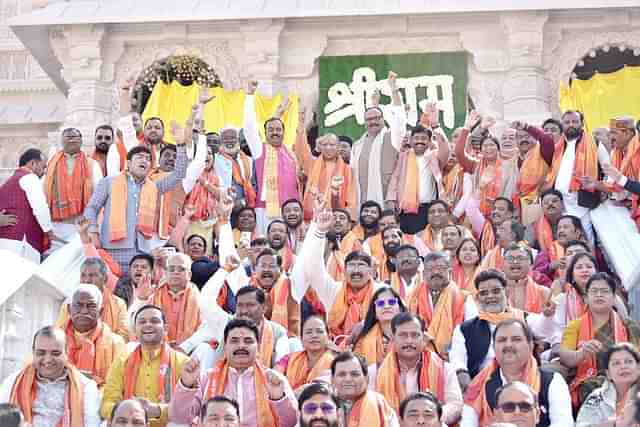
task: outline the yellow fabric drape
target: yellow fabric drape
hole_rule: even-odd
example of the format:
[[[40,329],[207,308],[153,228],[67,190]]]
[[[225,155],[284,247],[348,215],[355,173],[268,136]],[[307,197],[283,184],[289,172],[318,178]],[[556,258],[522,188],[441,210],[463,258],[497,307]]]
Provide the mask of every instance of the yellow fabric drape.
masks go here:
[[[160,117],[165,125],[165,142],[174,143],[170,130],[171,120],[175,120],[178,124],[184,124],[191,113],[192,105],[197,102],[200,89],[199,85],[184,86],[174,80],[171,84],[166,84],[160,80],[156,84],[149,99],[142,116],[144,120],[153,117]],[[204,113],[205,126],[207,132],[213,131],[217,132],[224,126],[243,127],[243,122],[245,94],[243,90],[231,91],[218,87],[210,90],[217,97],[206,105]],[[298,112],[299,100],[298,96],[289,95],[289,105],[282,117],[285,127],[285,146],[292,147],[295,141],[298,122]],[[280,94],[273,97],[256,96],[256,115],[260,134],[264,139],[264,122],[273,116],[281,101],[283,96]]]
[[[613,73],[601,74],[596,73],[590,80],[582,80],[574,79],[569,87],[562,83],[559,89],[559,103],[561,111],[571,110],[578,110],[583,112],[585,116],[585,127],[589,133],[597,127],[609,127],[609,120],[617,116],[627,116],[636,117],[640,116],[640,67],[631,67],[627,66]]]

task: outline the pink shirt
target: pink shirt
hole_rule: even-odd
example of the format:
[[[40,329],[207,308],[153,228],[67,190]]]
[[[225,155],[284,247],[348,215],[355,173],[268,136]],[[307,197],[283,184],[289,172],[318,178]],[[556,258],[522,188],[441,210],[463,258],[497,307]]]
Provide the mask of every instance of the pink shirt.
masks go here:
[[[258,427],[255,382],[253,367],[241,373],[230,367],[228,380],[224,391],[224,395],[237,401],[240,409],[240,427]],[[191,389],[185,388],[179,380],[169,406],[169,421],[175,423],[188,424],[200,415],[200,409],[204,401],[204,396],[208,388],[208,372],[202,374],[197,387]],[[285,377],[276,372],[286,384],[285,389],[285,397],[277,401],[270,401],[278,417],[280,427],[294,427],[297,422],[298,415],[296,398]]]

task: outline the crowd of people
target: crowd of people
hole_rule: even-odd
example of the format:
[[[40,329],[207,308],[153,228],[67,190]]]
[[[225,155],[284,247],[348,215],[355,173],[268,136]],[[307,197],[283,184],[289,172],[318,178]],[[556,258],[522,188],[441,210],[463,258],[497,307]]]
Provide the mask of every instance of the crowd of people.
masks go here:
[[[389,72],[392,104],[383,111],[376,95],[364,115],[366,128],[358,141],[329,133],[309,141],[302,112],[293,147],[283,145],[285,129],[278,112],[263,124],[257,122],[254,97],[258,82],[250,82],[245,99],[243,128],[225,127],[217,133],[206,132],[201,113],[211,98],[203,91],[184,126],[127,112],[120,129],[105,125],[96,128],[94,154],[82,152],[83,135],[74,127],[61,131],[62,150],[49,159],[35,148],[21,154],[16,172],[0,188],[0,247],[37,262],[79,240],[85,257],[77,284],[54,325],[45,325],[34,334],[32,352],[21,370],[7,377],[0,388],[0,424],[7,426],[57,427],[132,426],[354,427],[479,426],[633,426],[637,383],[640,372],[640,327],[629,317],[628,297],[591,223],[590,212],[602,202],[627,207],[630,219],[639,223],[640,142],[633,117],[613,117],[608,128],[589,135],[580,111],[569,111],[540,125],[514,121],[497,137],[495,120],[472,111],[450,139],[440,126],[438,108],[430,102],[416,124],[409,124],[394,72]],[[176,144],[165,143],[166,132],[171,132]],[[131,87],[122,87],[125,100]]]

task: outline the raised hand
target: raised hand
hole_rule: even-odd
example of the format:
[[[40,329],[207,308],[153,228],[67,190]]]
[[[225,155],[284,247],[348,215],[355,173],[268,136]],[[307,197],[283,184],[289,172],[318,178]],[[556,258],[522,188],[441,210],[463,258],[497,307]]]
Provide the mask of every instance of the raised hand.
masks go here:
[[[152,280],[151,273],[149,273],[144,276],[141,283],[138,286],[134,288],[136,298],[139,300],[144,301],[148,300],[154,292],[155,290],[152,284]]]
[[[431,102],[427,103],[424,109],[424,113],[425,113],[429,122],[429,125],[432,126],[438,125],[439,121],[439,110],[434,102]]]
[[[380,91],[377,89],[376,89],[371,96],[371,106],[374,107],[378,107],[380,103],[381,95]]]
[[[186,143],[187,141],[191,140],[192,136],[191,134],[192,130],[191,128],[192,124],[188,123],[184,127],[179,125],[175,120],[171,120],[171,132],[176,143],[181,144]]]
[[[196,207],[195,206],[191,204],[186,204],[188,205],[184,205],[183,210],[183,216],[188,219],[190,220],[192,218],[196,211]]]
[[[274,117],[281,118],[284,114],[287,109],[288,109],[290,102],[289,98],[287,94],[285,94],[281,102],[277,108],[274,114]]]
[[[91,242],[91,237],[89,231],[90,221],[86,218],[82,217],[77,223],[78,232],[80,237],[83,244],[90,244]]]
[[[315,219],[321,212],[325,210],[326,204],[326,200],[323,194],[317,192],[312,189],[311,189],[313,197],[313,218]]]
[[[321,233],[326,233],[331,230],[334,222],[334,218],[333,214],[330,210],[326,209],[317,215],[315,219],[318,229]]]
[[[241,261],[234,255],[230,255],[226,257],[225,262],[223,267],[225,271],[229,272],[233,271],[240,266]]]
[[[222,196],[219,202],[216,207],[217,215],[219,219],[226,219],[228,220],[230,216],[233,209],[234,203],[234,199],[228,193]]]
[[[0,210],[0,227],[9,226],[13,226],[17,224],[18,220],[16,215],[12,214],[8,214],[7,215],[6,210],[2,210],[1,212]]]
[[[392,89],[395,89],[397,84],[397,75],[395,72],[391,71],[389,71],[388,76],[388,80],[389,84]]]
[[[528,124],[524,122],[518,121],[513,121],[510,126],[512,129],[521,130],[526,130],[528,126]]]
[[[248,82],[247,94],[252,95],[254,95],[257,89],[258,85],[258,81],[254,80]]]
[[[285,397],[285,386],[284,382],[280,376],[275,373],[275,371],[268,369],[266,372],[266,380],[267,380],[265,384],[267,391],[270,400],[280,400]]]
[[[468,130],[470,130],[481,120],[480,116],[475,110],[471,110],[468,114],[466,119],[465,121],[464,128]]]
[[[190,388],[194,388],[197,384],[199,380],[200,374],[200,361],[196,357],[192,357],[184,364],[180,380],[185,387]]]

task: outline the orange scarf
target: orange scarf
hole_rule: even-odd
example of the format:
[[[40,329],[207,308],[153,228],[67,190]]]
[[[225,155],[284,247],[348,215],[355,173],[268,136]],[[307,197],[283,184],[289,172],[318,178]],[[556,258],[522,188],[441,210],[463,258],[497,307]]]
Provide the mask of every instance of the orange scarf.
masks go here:
[[[486,254],[482,263],[482,268],[485,269],[493,268],[494,269],[502,270],[504,265],[503,250],[501,246],[495,246]]]
[[[89,160],[83,152],[79,152],[75,157],[74,167],[71,176],[68,172],[66,158],[64,152],[59,152],[48,163],[44,184],[47,201],[51,211],[51,216],[53,221],[61,221],[73,218],[82,214],[91,197],[93,192],[92,173]]]
[[[161,307],[167,317],[167,321],[169,328],[167,339],[171,342],[181,343],[188,338],[192,336],[202,323],[198,301],[199,295],[196,286],[189,282],[176,300],[169,291],[169,285],[165,283],[156,290],[154,297],[154,305]]]
[[[501,313],[493,313],[481,311],[478,316],[480,320],[484,320],[493,325],[496,325],[502,321],[510,319],[519,319],[523,321],[525,320],[523,311],[509,307]]]
[[[406,390],[401,386],[400,381],[401,375],[396,351],[390,351],[380,366],[378,370],[376,385],[376,390],[384,396],[388,402],[398,414],[400,403],[407,395]],[[445,370],[444,361],[434,352],[426,351],[421,354],[421,359],[419,368],[418,387],[420,391],[427,390],[433,392],[440,402],[445,402]]]
[[[111,290],[105,287],[102,292],[103,298],[103,312],[100,320],[104,321],[115,333],[120,323],[121,313],[121,308],[117,303],[116,296],[114,296]]]
[[[347,421],[347,427],[388,427],[391,416],[390,412],[391,410],[383,396],[374,392],[366,391],[365,394],[354,403]]]
[[[270,403],[266,386],[266,369],[262,364],[256,361],[253,366],[254,377],[255,381],[255,390],[257,417],[258,427],[271,427],[280,425],[277,412]],[[226,385],[228,381],[230,367],[228,362],[225,358],[216,363],[214,367],[208,375],[208,384],[205,396],[205,401],[215,396],[224,395]],[[238,396],[239,400],[245,396]],[[252,394],[250,390],[248,394]]]
[[[337,295],[334,303],[329,312],[328,319],[329,328],[331,333],[334,337],[350,333],[354,325],[364,319],[369,306],[371,304],[373,292],[373,282],[369,281],[366,285],[357,291],[352,288],[350,284],[344,282]]]
[[[316,363],[313,367],[309,367],[309,359],[306,351],[295,352],[289,356],[289,358],[286,370],[286,376],[291,387],[291,388],[295,390],[302,385],[310,383],[321,375],[326,371],[330,369],[333,360],[335,356],[331,351],[327,350]]]
[[[117,136],[116,147],[117,150],[119,155],[120,163],[119,170],[120,172],[125,171],[127,164],[127,155],[128,153],[123,141],[122,140],[120,136]]]
[[[355,189],[352,183],[352,177],[351,168],[338,156],[336,161],[330,162],[325,161],[322,155],[317,158],[313,159],[312,167],[309,175],[303,200],[304,220],[309,222],[313,217],[313,210],[314,198],[316,194],[323,195],[327,206],[332,206],[332,196],[330,188],[331,179],[337,176],[342,177],[342,183],[340,187],[337,206],[332,207],[342,209],[355,206]]]
[[[84,386],[81,381],[81,374],[79,370],[69,363],[65,367],[68,378],[64,406],[64,414],[56,427],[84,427]],[[28,364],[17,376],[11,391],[10,402],[20,409],[26,422],[30,424],[33,423],[33,405],[36,399],[37,387],[37,376],[35,368],[32,364]]]
[[[473,281],[476,274],[477,268],[474,271],[470,276],[467,276],[463,267],[459,262],[455,262],[453,266],[452,273],[452,279],[458,286],[460,290],[465,291],[471,294],[475,295],[477,291],[475,288],[475,285]]]
[[[407,287],[408,287],[405,283],[404,279],[402,278],[398,272],[393,272],[390,277],[391,286],[400,296],[403,301],[407,301]]]
[[[483,257],[492,249],[496,246],[496,238],[494,230],[492,223],[488,220],[486,220],[483,227],[481,234],[480,247],[481,245],[481,254]]]
[[[571,321],[576,319],[583,315],[586,311],[586,306],[582,298],[578,292],[571,284],[567,283],[565,286],[565,320],[567,325]]]
[[[534,225],[536,235],[536,239],[538,243],[539,247],[541,251],[547,251],[550,247],[554,240],[552,226],[544,214]]]
[[[547,300],[545,293],[547,288],[543,287],[538,284],[528,275],[526,279],[525,298],[525,305],[522,309],[529,313],[541,313]],[[509,302],[510,305],[514,306],[510,300]]]
[[[340,250],[335,250],[331,252],[327,261],[327,272],[335,281],[340,282],[344,281],[344,256]]]
[[[273,286],[271,290],[267,291],[268,297],[271,303],[271,316],[270,320],[283,326],[288,331],[290,336],[297,336],[301,334],[298,329],[300,325],[300,308],[298,304],[294,302],[290,297],[291,281],[282,273],[277,281]],[[290,308],[290,302],[293,302],[292,306]]]
[[[102,322],[98,322],[98,325],[92,333],[84,339],[77,339],[71,320],[68,320],[64,330],[66,334],[66,347],[70,362],[81,371],[90,373],[97,384],[100,388],[104,384],[108,370],[118,354],[115,353],[115,350],[112,332],[109,327]]]
[[[423,318],[428,326],[427,333],[434,338],[435,346],[439,355],[446,359],[446,357],[453,333],[455,327],[464,321],[464,313],[465,295],[462,293],[454,282],[450,282],[441,292],[438,302],[432,307],[431,299],[429,293],[429,286],[423,281],[410,295],[408,303],[408,309],[413,313]]]
[[[570,184],[570,191],[575,192],[581,189],[580,178],[584,176],[588,176],[594,180],[598,179],[598,165],[597,146],[592,140],[587,132],[583,132],[582,137],[576,144],[575,159],[573,173]],[[566,140],[563,135],[556,144],[552,164],[546,179],[545,188],[551,188],[555,184],[566,147]]]
[[[167,344],[163,344],[160,353],[160,368],[158,374],[158,388],[159,392],[154,403],[170,403],[172,392],[175,388],[177,381],[177,352],[171,349]],[[124,392],[123,399],[130,399],[136,396],[136,387],[140,366],[142,362],[142,345],[138,345],[134,351],[129,355],[125,363],[124,388]]]
[[[451,202],[450,205],[455,205],[461,198],[463,194],[463,187],[464,171],[457,162],[448,173],[443,176],[443,185],[446,198]]]
[[[625,153],[616,148],[613,149],[611,155],[611,164],[615,167],[625,176],[631,179],[640,180],[640,138],[636,136],[630,141]],[[632,197],[632,210],[631,212],[632,218],[638,227],[640,228],[640,217],[639,196],[635,193]],[[617,191],[622,191],[624,188],[616,188]]]
[[[215,209],[218,199],[218,195],[208,190],[207,187],[200,182],[201,180],[213,187],[220,187],[220,181],[213,169],[203,171],[188,197],[187,203],[195,207],[195,212],[192,218],[195,221],[205,221],[215,216]]]
[[[246,206],[254,209],[256,201],[256,193],[251,182],[252,160],[242,152],[238,152],[238,159],[234,159],[230,156],[222,152],[222,156],[228,159],[232,165],[232,178],[234,182],[242,186],[245,196]],[[243,174],[238,161],[241,161],[243,165],[244,174]]]
[[[168,239],[174,226],[177,222],[177,218],[184,202],[184,191],[182,185],[180,184],[171,190],[158,195],[158,205],[156,208],[156,214],[154,222],[154,229],[158,230],[160,236],[164,239]],[[149,175],[150,180],[154,182],[160,181],[171,173],[161,171],[158,169]]]
[[[499,156],[493,165],[493,176],[490,182],[483,187],[480,182],[485,173],[490,173],[486,171],[490,166],[487,161],[481,160],[478,166],[476,179],[477,187],[480,192],[480,210],[484,216],[488,218],[493,207],[493,201],[501,195],[502,181],[502,160]]]
[[[377,233],[366,240],[366,242],[369,246],[370,252],[371,257],[375,258],[380,264],[384,265],[387,258],[384,249],[383,242],[381,233]]]
[[[360,250],[362,249],[362,244],[365,239],[365,235],[364,228],[360,225],[356,225],[353,229],[349,231],[342,240],[340,246],[340,251],[344,258],[353,251]]]
[[[295,262],[296,255],[290,248],[289,244],[286,244],[282,249],[280,254],[282,261],[282,272],[288,272],[292,269]]]
[[[442,229],[439,231],[439,235],[435,239],[434,232],[432,227],[429,223],[424,230],[422,236],[423,241],[430,251],[441,251],[443,250],[441,237]]]
[[[499,367],[497,361],[493,360],[491,364],[482,369],[477,375],[468,387],[465,393],[464,400],[465,404],[471,406],[475,411],[478,416],[480,426],[487,426],[492,423],[493,412],[488,403],[486,393],[486,384],[490,379],[492,375]],[[536,361],[532,354],[524,369],[521,381],[529,385],[536,394],[539,394],[541,383],[540,372]]]
[[[354,347],[353,352],[360,355],[366,359],[368,365],[377,364],[381,363],[385,357],[386,353],[383,331],[378,322],[376,322],[372,329],[364,336],[357,341]]]
[[[577,368],[576,376],[570,387],[573,405],[576,406],[579,404],[578,388],[581,383],[587,379],[597,375],[598,372],[596,358],[592,355],[581,361]],[[591,312],[587,310],[578,320],[580,323],[578,336],[577,349],[583,343],[589,341],[594,340],[596,332],[593,325],[593,318]],[[616,343],[624,342],[628,341],[628,335],[627,330],[618,314],[612,310],[610,320],[613,332],[613,338]]]
[[[116,242],[127,238],[127,227],[126,218],[128,198],[128,175],[124,172],[112,179],[112,186],[109,224],[110,232],[109,241]],[[153,236],[156,217],[156,212],[157,202],[159,194],[156,185],[147,177],[142,187],[139,197],[139,204],[136,230],[148,239]],[[161,234],[160,238],[168,238],[168,235]]]
[[[400,187],[402,194],[402,198],[399,202],[399,207],[401,212],[408,213],[417,214],[420,202],[419,201],[420,181],[417,157],[413,149],[409,149],[407,152],[401,153],[400,165],[399,166],[401,171],[400,180]]]
[[[271,325],[267,325],[268,321],[265,319],[263,319],[260,337],[259,357],[261,364],[267,367],[271,367],[273,362],[273,356],[275,341],[274,333]]]
[[[538,190],[544,182],[548,169],[548,165],[542,157],[540,144],[539,143],[530,149],[525,158],[520,169],[520,172],[517,189],[518,188],[519,197],[537,197]]]

